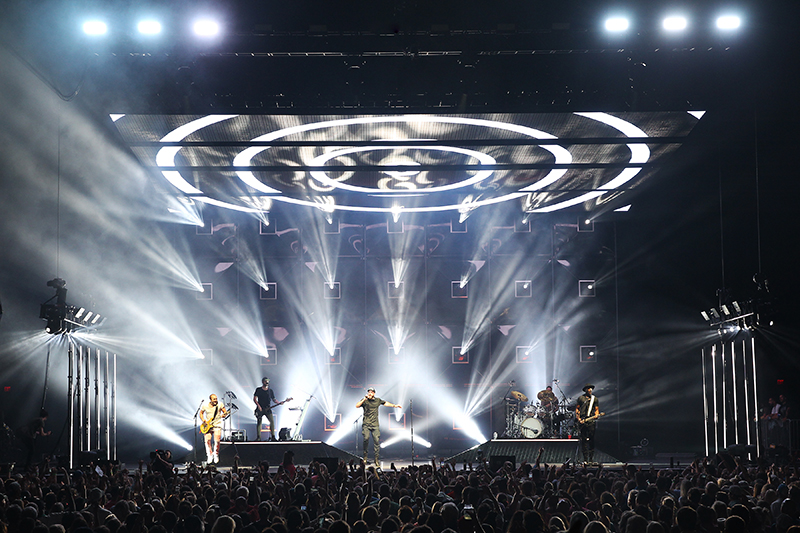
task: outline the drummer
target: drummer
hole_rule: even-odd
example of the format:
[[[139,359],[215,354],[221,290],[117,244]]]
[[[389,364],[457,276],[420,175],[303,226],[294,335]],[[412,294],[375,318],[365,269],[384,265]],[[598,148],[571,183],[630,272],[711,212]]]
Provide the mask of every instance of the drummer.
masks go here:
[[[558,407],[558,400],[556,396],[553,392],[552,387],[548,385],[544,390],[540,391],[537,395],[537,397],[540,402],[541,409],[548,415],[557,411]]]

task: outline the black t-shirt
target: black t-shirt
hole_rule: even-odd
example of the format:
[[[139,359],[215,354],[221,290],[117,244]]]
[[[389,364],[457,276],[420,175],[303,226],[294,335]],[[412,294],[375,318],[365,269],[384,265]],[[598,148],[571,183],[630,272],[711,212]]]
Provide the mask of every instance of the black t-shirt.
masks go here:
[[[387,402],[376,396],[371,399],[367,399],[362,403],[363,415],[363,425],[369,427],[379,427],[379,407]]]
[[[258,398],[258,403],[261,407],[264,412],[270,411],[272,407],[270,407],[275,400],[274,391],[270,388],[265,390],[261,387],[255,388],[254,397]]]
[[[595,410],[599,408],[599,402],[596,396],[588,396],[584,394],[578,397],[577,402],[578,410],[580,414],[580,418],[583,419],[587,418],[595,414]],[[591,413],[589,410],[589,406],[591,397],[594,401],[591,408]],[[592,420],[594,421],[589,422],[590,424],[595,422],[597,420]]]
[[[22,438],[31,440],[36,438],[44,428],[44,419],[40,417],[34,419],[29,423],[23,426],[18,429],[18,435]]]

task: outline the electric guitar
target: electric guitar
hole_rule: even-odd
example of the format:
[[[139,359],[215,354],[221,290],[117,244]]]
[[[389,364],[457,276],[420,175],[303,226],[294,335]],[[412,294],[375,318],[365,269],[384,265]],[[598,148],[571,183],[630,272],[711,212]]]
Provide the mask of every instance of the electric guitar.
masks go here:
[[[293,400],[293,397],[289,397],[284,400],[280,402],[277,402],[272,405],[267,409],[263,411],[257,408],[255,410],[253,415],[257,417],[265,415],[265,413],[273,408]]]
[[[213,429],[213,425],[215,420],[225,420],[230,416],[231,412],[227,411],[224,407],[221,410],[220,416],[218,416],[213,419],[208,420],[201,423],[200,430],[201,434],[206,434]]]
[[[600,412],[599,414],[588,417],[584,419],[578,419],[579,424],[584,424],[592,421],[595,420],[600,417],[604,416],[605,414],[604,412]]]

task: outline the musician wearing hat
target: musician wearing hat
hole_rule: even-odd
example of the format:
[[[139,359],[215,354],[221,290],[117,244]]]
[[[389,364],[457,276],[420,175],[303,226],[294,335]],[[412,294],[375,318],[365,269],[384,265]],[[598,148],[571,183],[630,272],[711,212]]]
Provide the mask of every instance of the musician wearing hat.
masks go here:
[[[356,408],[363,408],[363,414],[362,432],[363,438],[363,453],[364,463],[367,464],[369,440],[371,434],[374,446],[374,460],[376,466],[380,466],[379,459],[380,441],[379,418],[379,408],[382,404],[392,408],[401,408],[400,405],[391,403],[375,396],[375,389],[372,387],[368,387],[366,396],[357,402]]]
[[[594,458],[596,421],[601,415],[599,408],[599,402],[596,397],[592,393],[595,388],[593,384],[588,384],[583,387],[584,394],[578,397],[576,408],[576,419],[579,425],[581,449],[585,463],[594,463]]]

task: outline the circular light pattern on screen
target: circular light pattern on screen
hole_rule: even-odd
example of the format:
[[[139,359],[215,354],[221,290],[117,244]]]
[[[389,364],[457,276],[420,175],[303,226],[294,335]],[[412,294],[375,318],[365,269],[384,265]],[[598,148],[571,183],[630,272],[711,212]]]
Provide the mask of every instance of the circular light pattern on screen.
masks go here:
[[[363,187],[330,177],[326,171],[309,171],[310,177],[329,188],[395,199],[392,206],[372,206],[341,204],[326,204],[283,195],[281,191],[262,182],[250,170],[239,170],[235,172],[243,183],[276,201],[331,210],[389,213],[410,212],[465,211],[518,198],[551,185],[563,177],[567,169],[551,169],[543,178],[520,190],[499,196],[455,204],[451,203],[423,206],[402,206],[397,203],[399,195],[413,192],[433,195],[471,186],[492,177],[493,170],[476,170],[465,179],[437,186],[421,179],[411,185],[409,179],[400,179],[418,175],[415,170],[383,172],[403,184],[380,183],[375,187]],[[327,129],[380,124],[415,124],[426,123],[460,125],[514,133],[535,139],[556,140],[556,136],[540,130],[516,124],[475,118],[427,115],[405,115],[401,116],[368,116],[322,121],[284,128],[253,138],[252,142],[270,142],[313,131],[319,133]],[[495,158],[482,152],[443,144],[423,147],[403,144],[399,139],[373,139],[376,145],[331,150],[300,163],[307,166],[322,166],[336,158],[349,155],[379,151],[405,151],[397,157],[403,161],[394,164],[408,166],[416,164],[413,158],[409,161],[409,154],[422,150],[460,154],[482,165],[496,164]],[[628,147],[631,154],[627,167],[598,190],[592,191],[567,200],[531,210],[535,212],[548,212],[566,208],[600,196],[620,187],[637,175],[649,158],[650,152],[646,144],[630,143]],[[174,186],[195,199],[209,204],[245,212],[260,212],[260,209],[213,198],[187,181],[177,170],[167,170],[175,165],[175,157],[182,147],[161,147],[156,156],[156,163],[162,170],[163,176]],[[161,142],[178,142],[210,125],[234,118],[239,115],[209,115],[180,126],[163,137]],[[605,113],[574,113],[578,116],[602,123],[621,132],[628,137],[648,137],[645,132],[629,122]],[[250,146],[234,156],[233,167],[251,167],[253,158],[271,147],[267,146]],[[565,148],[558,145],[531,143],[539,148],[550,152],[556,165],[572,164],[572,154]],[[375,170],[380,172],[380,165],[376,165]],[[293,168],[287,165],[287,172]]]
[[[477,160],[481,164],[495,164],[496,160],[490,155],[475,151],[457,147],[445,146],[427,146],[423,148],[414,146],[392,145],[382,144],[378,146],[357,147],[327,152],[316,157],[309,162],[309,166],[323,166],[332,159],[345,155],[356,153],[391,150],[396,151],[416,150],[433,151],[440,151],[465,155]],[[413,188],[408,180],[398,180],[407,186],[396,188],[385,187],[372,188],[356,186],[330,178],[326,172],[320,171],[311,171],[310,175],[319,182],[331,187],[347,190],[353,192],[394,194],[399,193],[406,193],[410,190],[418,190],[415,185]],[[441,186],[425,187],[420,190],[427,193],[441,192],[470,186],[478,183],[488,178],[494,173],[490,170],[480,170],[468,179]],[[411,175],[406,172],[400,172],[386,171],[397,178]]]

